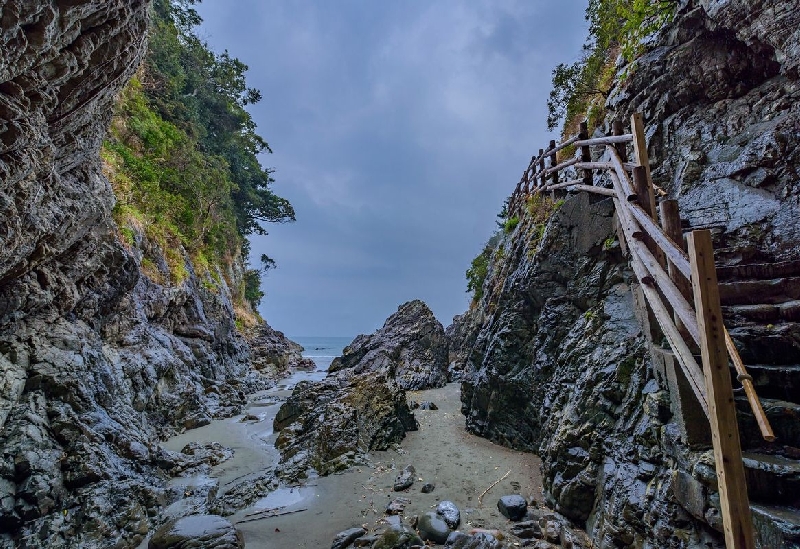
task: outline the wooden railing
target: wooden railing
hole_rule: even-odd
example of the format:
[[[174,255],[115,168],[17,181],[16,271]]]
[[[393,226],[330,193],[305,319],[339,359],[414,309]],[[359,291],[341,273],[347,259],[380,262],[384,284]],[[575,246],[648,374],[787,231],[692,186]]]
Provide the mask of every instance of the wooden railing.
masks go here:
[[[631,133],[623,133],[621,122],[614,122],[611,136],[589,138],[586,123],[581,124],[579,134],[559,144],[554,141],[532,158],[509,201],[509,216],[523,216],[528,196],[545,191],[586,191],[613,198],[620,228],[619,236],[650,309],[673,352],[711,426],[726,541],[728,549],[754,549],[752,520],[749,509],[729,364],[733,364],[764,439],[772,443],[775,437],[744,365],[723,323],[710,232],[706,230],[696,230],[687,235],[688,251],[684,246],[677,201],[661,200],[659,206],[661,220],[659,224],[641,114],[636,113],[631,117]],[[612,183],[610,188],[593,185],[595,171],[605,172]],[[558,176],[570,167],[582,171],[581,177],[560,181]],[[558,162],[557,153],[572,145],[576,148],[574,157]],[[590,151],[592,147],[604,147],[603,161],[592,161]],[[702,367],[698,364],[693,348],[700,348]],[[632,162],[628,162],[627,144],[632,144]]]

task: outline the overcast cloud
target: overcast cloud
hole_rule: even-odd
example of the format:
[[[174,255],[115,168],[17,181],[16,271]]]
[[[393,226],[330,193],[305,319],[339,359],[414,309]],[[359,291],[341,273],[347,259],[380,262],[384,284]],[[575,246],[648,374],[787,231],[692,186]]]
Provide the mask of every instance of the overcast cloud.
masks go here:
[[[272,326],[294,336],[350,336],[374,331],[405,300],[423,298],[445,326],[469,306],[464,272],[495,228],[495,217],[533,154],[553,137],[545,132],[546,103],[553,66],[576,60],[586,33],[585,0],[549,0],[339,1],[205,0],[197,8],[205,20],[201,33],[215,51],[227,50],[249,66],[248,82],[265,96],[250,112],[275,153],[262,158],[262,164],[276,169],[274,191],[290,200],[297,211],[297,223],[268,227],[269,236],[253,238],[253,258],[267,252],[279,265],[265,278],[262,314]]]

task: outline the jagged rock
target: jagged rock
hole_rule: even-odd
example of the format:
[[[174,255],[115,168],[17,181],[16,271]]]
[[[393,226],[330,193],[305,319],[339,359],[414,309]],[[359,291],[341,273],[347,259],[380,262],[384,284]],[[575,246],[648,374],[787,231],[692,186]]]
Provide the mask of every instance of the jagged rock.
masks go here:
[[[543,536],[541,528],[538,522],[531,520],[518,522],[511,527],[510,532],[513,535],[521,539],[543,538]]]
[[[409,465],[404,468],[396,478],[393,487],[393,491],[400,491],[405,490],[411,487],[415,480],[415,468],[411,465]]]
[[[452,532],[448,537],[445,543],[445,548],[450,549],[503,549],[502,542],[487,532],[482,532],[471,535],[468,535],[461,532]]]
[[[405,507],[411,503],[410,499],[402,497],[398,497],[393,499],[388,505],[386,509],[386,514],[391,515],[400,515],[404,513]]]
[[[251,361],[252,367],[266,375],[277,377],[291,369],[298,370],[309,370],[313,371],[316,367],[312,359],[302,357],[303,347],[287,338],[283,333],[274,329],[265,322],[250,332],[246,336],[252,352]]]
[[[460,512],[457,506],[452,501],[446,500],[442,500],[437,506],[435,510],[438,515],[440,515],[447,525],[453,530],[457,528],[460,523]]]
[[[213,515],[194,515],[170,521],[156,531],[148,544],[148,549],[241,549],[245,547],[243,535],[227,520],[221,517]]]
[[[446,542],[451,531],[451,529],[441,516],[434,512],[427,512],[420,515],[417,527],[420,538],[424,541],[432,541],[435,543],[442,544]]]
[[[71,546],[88,548],[137,545],[146,535],[160,509],[172,502],[162,467],[172,473],[184,460],[160,451],[155,441],[179,430],[238,413],[248,393],[267,385],[248,369],[248,348],[236,331],[231,291],[225,282],[243,280],[244,266],[237,260],[213,292],[207,289],[182,248],[170,251],[185,262],[186,278],[181,284],[161,285],[140,273],[142,249],[123,246],[111,214],[115,201],[98,153],[111,117],[114,98],[140,64],[146,40],[149,1],[133,0],[49,2],[22,0],[2,1],[0,84],[0,219],[0,489],[0,546],[51,547]],[[166,252],[142,233],[134,238],[158,261]]]
[[[311,467],[323,475],[338,471],[366,460],[366,452],[373,450],[384,450],[404,437],[406,431],[417,429],[417,423],[407,404],[404,392],[393,379],[387,378],[385,372],[373,371],[357,374],[349,370],[329,374],[324,380],[315,383],[301,382],[297,384],[292,394],[280,408],[274,420],[274,428],[279,434],[275,444],[282,456],[278,474],[287,479],[303,478]]]
[[[421,488],[421,492],[424,493],[430,493],[434,491],[435,489],[435,485],[431,483],[425,483]]]
[[[361,528],[351,528],[337,534],[332,543],[331,549],[345,549],[353,543],[358,538],[367,533],[365,529]]]
[[[501,497],[498,501],[497,506],[498,510],[507,518],[513,521],[519,521],[524,517],[527,511],[527,502],[521,495],[507,495]]]
[[[351,370],[356,373],[372,370],[380,370],[395,378],[397,382],[404,390],[415,390],[442,387],[447,383],[447,342],[443,328],[424,302],[417,300],[402,304],[396,312],[387,319],[383,327],[371,335],[360,335],[347,347],[343,350],[343,355],[332,362],[329,371]]]

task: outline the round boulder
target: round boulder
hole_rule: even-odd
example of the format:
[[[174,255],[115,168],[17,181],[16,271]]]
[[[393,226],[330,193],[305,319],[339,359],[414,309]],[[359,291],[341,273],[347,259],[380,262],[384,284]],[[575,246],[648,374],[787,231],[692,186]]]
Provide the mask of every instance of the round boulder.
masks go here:
[[[445,521],[437,513],[429,511],[420,516],[417,526],[420,537],[425,541],[432,541],[438,544],[442,544],[446,542],[451,531],[451,529]]]
[[[438,504],[435,511],[445,522],[450,528],[452,530],[456,529],[460,522],[460,512],[457,506],[452,501],[444,500]]]
[[[501,497],[497,504],[498,509],[504,516],[513,521],[519,521],[525,516],[527,509],[527,501],[520,495],[507,495],[502,497]]]
[[[232,523],[220,516],[214,515],[195,515],[172,520],[166,523],[155,532],[148,545],[148,549],[241,549],[245,547],[243,535],[235,529]]]

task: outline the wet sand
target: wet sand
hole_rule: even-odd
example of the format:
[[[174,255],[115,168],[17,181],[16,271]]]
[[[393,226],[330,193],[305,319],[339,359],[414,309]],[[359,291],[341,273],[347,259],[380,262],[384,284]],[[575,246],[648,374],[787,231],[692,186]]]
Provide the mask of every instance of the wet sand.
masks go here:
[[[436,411],[414,410],[420,425],[419,431],[409,433],[397,450],[372,453],[372,465],[356,467],[345,473],[309,480],[305,489],[282,489],[258,505],[262,509],[282,507],[277,513],[297,512],[252,521],[253,508],[242,511],[230,518],[244,534],[247,548],[254,549],[311,548],[328,547],[337,533],[350,527],[363,526],[370,531],[383,529],[380,523],[387,505],[394,497],[402,496],[411,500],[404,513],[407,517],[430,510],[441,500],[452,500],[461,510],[463,532],[475,526],[506,530],[510,524],[496,509],[497,498],[507,494],[519,494],[541,501],[540,461],[535,455],[513,451],[466,433],[464,429],[464,417],[460,414],[459,383],[440,389],[407,393],[410,400],[433,401],[440,409]],[[236,448],[237,456],[220,466],[231,474],[234,467],[239,474],[247,467],[263,463],[262,458],[252,459],[250,449],[243,451]],[[416,468],[416,480],[411,488],[403,492],[392,492],[392,486],[399,471],[409,464]],[[435,484],[435,490],[428,494],[420,493],[421,485],[429,482]],[[479,498],[484,491],[509,471],[509,475],[485,494],[481,505]],[[222,440],[216,439],[220,443],[231,446]]]

